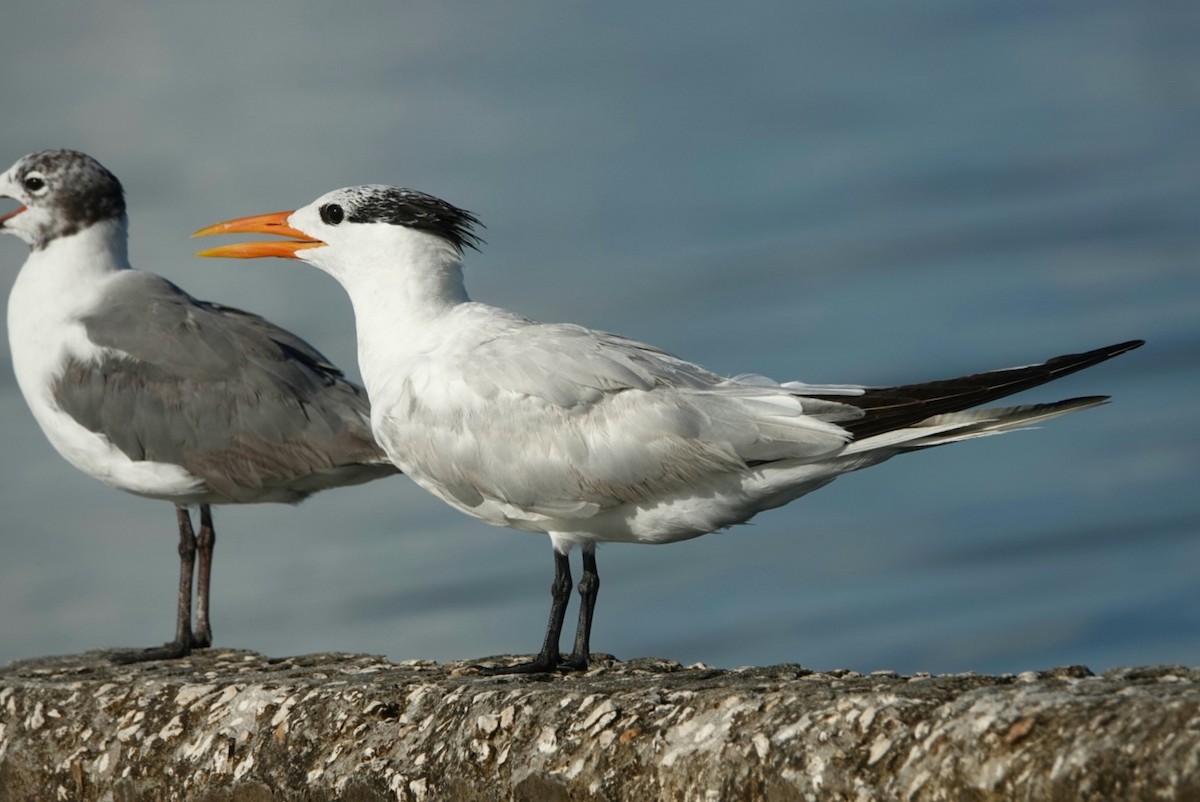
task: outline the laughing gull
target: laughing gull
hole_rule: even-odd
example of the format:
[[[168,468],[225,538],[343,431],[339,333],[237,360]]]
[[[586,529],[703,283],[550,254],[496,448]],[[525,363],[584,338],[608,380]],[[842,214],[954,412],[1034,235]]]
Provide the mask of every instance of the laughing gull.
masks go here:
[[[736,525],[827,484],[841,474],[881,463],[901,453],[1023,428],[1052,417],[1103,403],[1106,397],[1077,398],[1051,403],[967,411],[972,407],[1065,376],[1142,345],[1133,341],[1024,367],[891,388],[775,382],[760,376],[724,378],[642,342],[573,325],[537,323],[512,312],[470,301],[463,282],[463,251],[479,246],[474,215],[427,194],[375,184],[337,190],[296,211],[237,219],[196,233],[277,233],[293,240],[222,246],[198,255],[236,257],[281,256],[305,261],[333,276],[348,291],[357,319],[358,359],[372,403],[372,426],[377,439],[404,473],[452,506],[487,523],[550,535],[555,568],[550,619],[539,655],[530,663],[492,668],[494,674],[587,668],[590,630],[599,582],[594,554],[597,542],[669,543]],[[572,583],[568,554],[575,545],[582,548],[581,606],[572,655],[562,658],[558,643]]]
[[[30,253],[13,286],[8,307],[8,329],[15,375],[28,406],[52,445],[70,464],[111,487],[176,504],[181,563],[175,639],[161,647],[116,655],[121,662],[177,657],[210,644],[209,589],[215,535],[210,505],[267,502],[295,503],[322,489],[360,483],[397,473],[371,436],[367,395],[307,342],[256,315],[194,298],[161,276],[131,269],[127,256],[127,219],[122,187],[117,178],[91,157],[68,149],[27,154],[0,176],[0,194],[22,205],[0,217],[0,232],[16,235],[30,246]],[[191,627],[192,577],[198,550],[196,629]],[[188,506],[199,505],[199,534],[195,533]]]

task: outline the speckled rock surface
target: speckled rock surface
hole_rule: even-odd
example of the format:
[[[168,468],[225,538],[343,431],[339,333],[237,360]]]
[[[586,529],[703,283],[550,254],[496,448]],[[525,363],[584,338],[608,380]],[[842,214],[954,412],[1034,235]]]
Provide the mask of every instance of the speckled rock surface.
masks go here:
[[[14,663],[0,670],[0,800],[262,802],[273,800],[671,800],[1200,800],[1200,671],[1174,667],[1114,670],[1099,677],[1077,667],[1002,677],[816,673],[791,665],[723,671],[656,660],[599,660],[597,668],[583,676],[483,677],[468,664],[394,663],[371,656],[332,654],[276,659],[242,651],[203,651],[183,661],[117,667],[97,653]]]

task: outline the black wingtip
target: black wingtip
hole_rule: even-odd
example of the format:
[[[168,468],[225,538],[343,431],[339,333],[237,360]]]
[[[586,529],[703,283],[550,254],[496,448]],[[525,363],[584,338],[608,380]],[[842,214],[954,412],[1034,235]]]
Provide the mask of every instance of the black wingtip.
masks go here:
[[[1144,345],[1146,341],[1142,339],[1135,339],[1112,346],[1107,350],[1111,351],[1113,356],[1137,349]]]
[[[1048,376],[1047,380],[1069,374],[1100,363],[1138,348],[1145,344],[1144,340],[1138,339],[1124,342],[1080,353],[1064,355],[1047,360],[1042,366],[1047,370]]]
[[[1035,387],[1101,363],[1143,345],[1144,340],[1132,340],[1080,353],[1057,356],[1038,364],[981,373],[950,379],[886,388],[869,388],[860,396],[828,398],[863,409],[863,418],[842,425],[859,439],[910,425],[931,416],[960,411]]]
[[[1096,406],[1109,403],[1112,397],[1109,395],[1095,395],[1091,396],[1084,396],[1066,399],[1058,402],[1055,402],[1051,405],[1065,407],[1087,407]]]

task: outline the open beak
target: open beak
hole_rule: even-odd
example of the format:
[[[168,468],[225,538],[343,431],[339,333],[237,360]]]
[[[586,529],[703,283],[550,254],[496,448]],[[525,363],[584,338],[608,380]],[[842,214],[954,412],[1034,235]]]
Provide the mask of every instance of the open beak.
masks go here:
[[[298,258],[297,252],[303,249],[324,246],[325,243],[287,225],[287,220],[293,211],[279,212],[235,219],[210,226],[196,232],[191,236],[198,237],[219,234],[268,234],[294,238],[290,240],[242,243],[220,246],[199,252],[195,255],[202,257],[251,258],[267,257]]]
[[[0,215],[0,228],[9,220],[26,211],[28,207],[22,205],[7,214]]]

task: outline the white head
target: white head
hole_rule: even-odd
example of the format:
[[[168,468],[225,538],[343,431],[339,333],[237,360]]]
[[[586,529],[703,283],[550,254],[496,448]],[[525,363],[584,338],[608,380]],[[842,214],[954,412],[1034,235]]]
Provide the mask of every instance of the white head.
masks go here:
[[[473,214],[432,196],[412,190],[382,185],[366,185],[333,190],[300,209],[236,219],[204,228],[193,236],[238,233],[263,233],[287,236],[293,239],[222,246],[200,252],[198,256],[245,258],[272,256],[302,260],[332,275],[353,294],[357,286],[377,286],[380,280],[391,282],[415,282],[430,289],[438,285],[461,284],[461,262],[464,248],[477,248],[481,241],[474,229],[481,224]]]
[[[117,178],[94,159],[80,152],[60,149],[37,152],[21,158],[0,176],[0,197],[12,198],[20,204],[18,208],[0,216],[0,232],[14,235],[26,242],[35,251],[42,250],[57,239],[70,236],[101,223],[108,223],[123,227],[125,220],[125,205],[122,186]]]

